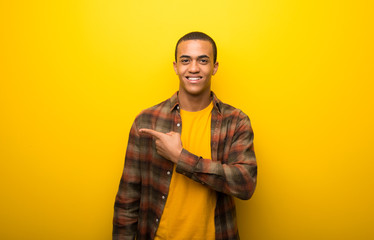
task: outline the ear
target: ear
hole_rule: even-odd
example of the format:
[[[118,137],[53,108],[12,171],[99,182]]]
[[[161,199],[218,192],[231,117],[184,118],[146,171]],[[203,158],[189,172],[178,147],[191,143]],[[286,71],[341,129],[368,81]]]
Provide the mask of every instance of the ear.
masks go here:
[[[174,60],[173,64],[174,70],[177,75],[178,75],[177,64]]]
[[[219,64],[217,61],[215,64],[214,62],[214,66],[212,75],[215,75],[218,69]]]

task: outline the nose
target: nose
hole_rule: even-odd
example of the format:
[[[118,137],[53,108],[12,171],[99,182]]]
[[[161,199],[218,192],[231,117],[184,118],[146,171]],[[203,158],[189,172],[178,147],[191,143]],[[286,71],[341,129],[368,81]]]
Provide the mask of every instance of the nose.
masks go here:
[[[197,62],[198,61],[192,61],[189,68],[189,72],[192,73],[198,73],[199,71],[199,66]]]

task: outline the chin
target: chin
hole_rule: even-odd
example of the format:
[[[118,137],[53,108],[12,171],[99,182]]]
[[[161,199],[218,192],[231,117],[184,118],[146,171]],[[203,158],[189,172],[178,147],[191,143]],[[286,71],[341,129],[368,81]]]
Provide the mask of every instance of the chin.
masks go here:
[[[210,86],[208,86],[200,84],[192,84],[181,81],[180,84],[180,91],[184,92],[186,94],[193,96],[197,96],[202,95],[206,92],[209,92],[210,95]]]
[[[184,89],[184,92],[189,95],[196,96],[202,95],[206,92],[209,92],[210,94],[210,89]]]

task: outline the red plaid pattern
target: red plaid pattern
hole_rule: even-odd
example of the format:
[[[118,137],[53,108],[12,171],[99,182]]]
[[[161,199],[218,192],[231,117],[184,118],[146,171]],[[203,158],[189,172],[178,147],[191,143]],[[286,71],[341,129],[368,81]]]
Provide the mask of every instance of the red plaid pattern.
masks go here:
[[[152,137],[139,135],[138,130],[143,127],[166,133],[172,131],[181,133],[182,124],[179,109],[178,96],[176,92],[171,98],[155,106],[141,112],[134,121],[130,132],[125,161],[125,165],[115,203],[113,225],[113,240],[125,240],[130,239],[145,240],[154,239],[166,201],[173,170],[173,163],[158,155]],[[212,159],[204,159],[183,149],[178,163],[176,167],[176,172],[184,175],[216,191],[217,195],[217,202],[215,212],[215,223],[216,239],[229,240],[239,239],[236,218],[235,204],[233,198],[249,199],[255,190],[257,173],[257,167],[253,144],[253,133],[249,118],[240,110],[221,102],[212,92],[213,107],[211,121],[211,149]]]

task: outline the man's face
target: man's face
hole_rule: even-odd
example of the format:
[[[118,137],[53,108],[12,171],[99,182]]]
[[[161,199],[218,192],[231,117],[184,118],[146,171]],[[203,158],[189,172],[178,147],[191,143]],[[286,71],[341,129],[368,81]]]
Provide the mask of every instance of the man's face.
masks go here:
[[[210,42],[205,40],[187,40],[179,43],[177,50],[177,62],[174,62],[174,69],[180,80],[180,84],[179,91],[183,94],[197,96],[205,94],[210,94],[211,80],[211,76],[215,74],[218,68],[218,62],[214,63],[213,52],[213,48]]]

